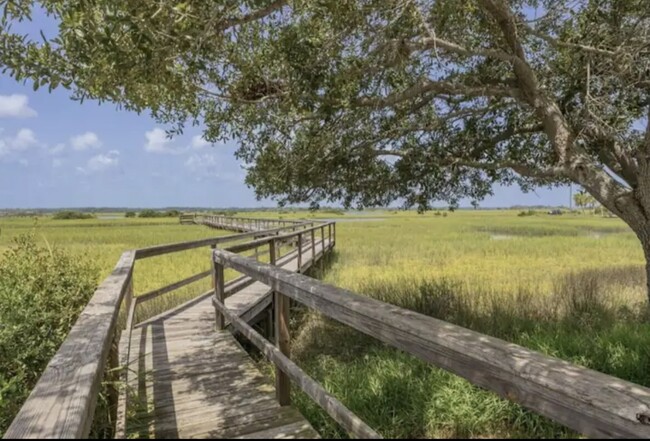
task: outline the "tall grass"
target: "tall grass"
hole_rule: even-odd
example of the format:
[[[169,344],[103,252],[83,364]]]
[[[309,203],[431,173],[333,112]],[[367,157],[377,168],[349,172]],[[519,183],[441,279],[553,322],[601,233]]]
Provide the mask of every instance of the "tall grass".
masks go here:
[[[650,371],[646,370],[650,362],[650,325],[646,303],[627,303],[609,295],[612,290],[634,287],[643,280],[643,268],[634,266],[609,272],[590,271],[571,273],[556,282],[556,289],[550,297],[537,295],[531,286],[523,286],[516,292],[506,296],[487,289],[467,290],[462,283],[445,279],[416,282],[401,278],[389,283],[367,280],[361,284],[361,292],[371,297],[444,320],[612,375],[650,387]],[[369,337],[315,314],[311,314],[302,327],[295,330],[293,353],[304,369],[344,402],[349,408],[386,437],[565,437],[576,436],[566,429],[482,390],[455,376],[386,346]],[[307,398],[296,392],[297,404],[324,437],[343,437],[344,433]]]
[[[385,220],[360,221],[361,216],[328,212],[295,212],[280,214],[285,218],[341,218],[337,226],[337,250],[327,271],[313,273],[329,283],[438,318],[650,387],[650,315],[646,306],[643,252],[634,236],[620,220],[579,215],[518,217],[516,211],[458,211],[446,216],[408,212],[371,212],[371,217],[385,216]],[[575,437],[571,432],[448,373],[385,346],[370,338],[307,311],[293,320],[293,356],[303,368],[384,436],[405,437]],[[175,219],[138,219],[59,221],[43,218],[37,221],[36,235],[71,251],[91,253],[101,268],[101,278],[109,273],[123,250],[227,234],[202,227],[178,224]],[[137,261],[134,281],[138,295],[209,269],[209,248]],[[208,278],[143,307],[140,320],[206,291],[211,284]],[[323,436],[342,437],[344,433],[305,397],[295,392],[295,402]],[[33,221],[26,219],[0,219],[0,249],[19,233],[34,230]],[[261,217],[279,217],[278,213],[246,213]]]
[[[375,223],[339,223],[336,260],[331,270],[323,276],[326,281],[368,296],[450,322],[643,385],[650,386],[650,321],[645,295],[645,276],[641,251],[633,235],[617,220],[567,216],[561,219],[540,216],[519,218],[513,213],[464,213],[443,218],[405,216]],[[302,367],[385,437],[576,437],[572,432],[453,375],[385,346],[376,340],[310,312],[294,330],[293,355]],[[344,433],[307,398],[296,391],[295,401],[324,437],[345,437]],[[496,230],[509,236],[508,240],[496,240],[490,236]],[[608,233],[593,235],[594,230]]]

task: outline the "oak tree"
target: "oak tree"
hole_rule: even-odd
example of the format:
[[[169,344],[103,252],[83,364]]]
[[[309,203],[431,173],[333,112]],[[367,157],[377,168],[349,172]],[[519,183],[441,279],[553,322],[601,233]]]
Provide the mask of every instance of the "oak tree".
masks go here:
[[[128,0],[5,0],[0,30],[0,65],[18,80],[30,79],[36,87],[70,86],[76,98],[110,100],[137,111],[151,111],[155,118],[180,132],[186,124],[204,123],[208,141],[234,137],[241,143],[237,155],[249,166],[247,180],[260,197],[276,196],[283,203],[337,201],[356,206],[384,205],[396,201],[426,209],[434,199],[456,204],[462,197],[480,201],[498,183],[532,186],[576,183],[632,228],[650,261],[650,2],[646,0],[225,0],[214,1]],[[23,35],[15,23],[29,18],[36,6],[58,21],[57,35]]]

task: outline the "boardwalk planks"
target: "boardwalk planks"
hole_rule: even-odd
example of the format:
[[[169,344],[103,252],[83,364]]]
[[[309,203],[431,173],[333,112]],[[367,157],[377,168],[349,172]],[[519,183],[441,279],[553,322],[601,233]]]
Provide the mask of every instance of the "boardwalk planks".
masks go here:
[[[215,250],[216,260],[269,285],[273,289],[334,319],[421,359],[467,379],[474,384],[485,388],[586,435],[597,437],[623,437],[650,438],[650,426],[639,422],[650,409],[650,389],[523,348],[461,327],[343,290],[307,277],[262,263],[249,260],[223,250]]]
[[[67,338],[49,363],[34,389],[5,434],[5,438],[83,438],[88,436],[102,378],[115,333],[116,323],[121,304],[130,282],[135,254],[132,250],[122,255],[111,275],[100,285],[72,328]]]

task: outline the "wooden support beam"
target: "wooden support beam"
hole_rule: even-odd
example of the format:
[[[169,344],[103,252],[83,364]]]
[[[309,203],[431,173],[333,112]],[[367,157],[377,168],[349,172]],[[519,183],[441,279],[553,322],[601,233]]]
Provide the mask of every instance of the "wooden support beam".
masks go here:
[[[287,296],[329,317],[377,339],[397,349],[411,354],[427,362],[465,378],[475,385],[484,388],[585,435],[600,438],[626,437],[633,438],[650,438],[650,425],[644,424],[645,416],[650,414],[650,388],[639,385],[554,358],[493,337],[347,291],[283,269],[251,261],[226,251],[221,251],[215,255],[217,261],[226,263],[232,268],[273,287]]]
[[[298,245],[297,243],[298,251],[298,255],[297,272],[299,273],[301,272],[302,264],[302,251],[303,245],[302,234],[301,232],[298,236]]]
[[[213,262],[213,283],[214,287],[215,299],[222,303],[226,302],[225,301],[224,276],[224,265],[219,263]],[[215,309],[216,330],[223,330],[225,327],[225,323],[224,316],[219,311]]]
[[[273,304],[274,312],[274,319],[276,347],[288,358],[290,357],[289,311],[289,299],[278,291],[272,293],[274,300]],[[285,406],[290,405],[290,383],[289,379],[284,372],[276,366],[275,383],[276,381],[276,396],[278,401],[281,406]],[[272,240],[269,244],[270,254],[270,264],[275,266],[277,261],[276,248],[276,241]]]
[[[277,369],[282,371],[287,377],[287,381],[292,380],[331,417],[352,436],[362,439],[383,439],[380,435],[359,418],[303,371],[284,354],[265,339],[249,325],[230,311],[225,305],[215,302],[215,307],[223,312],[234,328],[240,332],[264,354],[267,359],[275,364]]]

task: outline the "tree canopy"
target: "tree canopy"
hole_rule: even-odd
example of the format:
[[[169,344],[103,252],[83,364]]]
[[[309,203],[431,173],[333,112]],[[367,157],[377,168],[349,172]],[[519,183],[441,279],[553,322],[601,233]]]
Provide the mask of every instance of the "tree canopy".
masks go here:
[[[228,0],[215,1],[115,0],[8,0],[0,27],[0,65],[18,80],[32,79],[35,86],[69,86],[77,99],[110,100],[137,111],[150,110],[157,119],[180,131],[188,124],[205,124],[208,141],[236,138],[242,144],[237,154],[249,167],[247,179],[260,197],[277,196],[283,203],[341,201],[350,206],[382,205],[397,200],[426,209],[434,199],[456,204],[463,197],[478,200],[490,193],[493,183],[517,183],[525,187],[576,182],[634,229],[650,245],[650,3],[645,0]],[[59,21],[58,35],[25,36],[14,30],[16,21],[28,19],[37,5]]]

